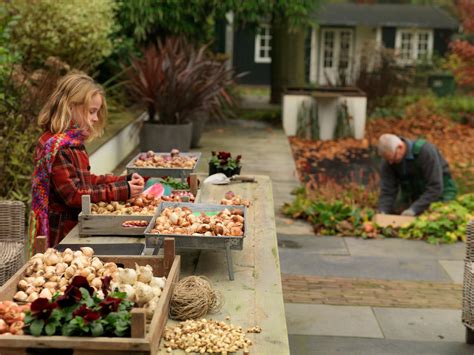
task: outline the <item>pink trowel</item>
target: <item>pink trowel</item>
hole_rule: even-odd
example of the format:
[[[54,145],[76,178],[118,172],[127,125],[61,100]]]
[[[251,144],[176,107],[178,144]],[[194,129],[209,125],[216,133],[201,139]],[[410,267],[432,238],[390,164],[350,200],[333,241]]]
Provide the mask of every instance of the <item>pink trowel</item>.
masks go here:
[[[165,190],[162,184],[158,183],[156,183],[154,184],[144,191],[144,194],[150,194],[154,196],[155,198],[159,198],[164,195]]]

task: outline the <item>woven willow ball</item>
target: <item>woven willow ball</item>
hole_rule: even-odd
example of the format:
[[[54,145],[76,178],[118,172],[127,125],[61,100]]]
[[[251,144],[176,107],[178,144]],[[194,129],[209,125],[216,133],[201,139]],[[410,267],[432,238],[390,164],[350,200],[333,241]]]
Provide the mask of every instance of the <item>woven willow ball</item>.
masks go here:
[[[213,289],[210,280],[203,276],[189,276],[179,281],[175,286],[170,302],[170,318],[177,320],[199,319],[209,313],[214,313],[219,311],[223,304],[223,298],[221,293]]]

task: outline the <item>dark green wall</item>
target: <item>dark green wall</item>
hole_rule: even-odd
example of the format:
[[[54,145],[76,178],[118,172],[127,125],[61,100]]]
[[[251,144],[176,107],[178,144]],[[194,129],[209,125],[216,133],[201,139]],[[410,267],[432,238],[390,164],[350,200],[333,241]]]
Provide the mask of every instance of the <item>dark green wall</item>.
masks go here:
[[[382,30],[382,41],[383,45],[387,48],[395,48],[395,44],[396,28],[394,27],[383,27]]]
[[[255,63],[254,57],[255,45],[255,30],[251,29],[244,29],[246,28],[235,31],[234,36],[234,43],[233,64],[237,73],[247,72],[249,73],[240,79],[239,78],[239,83],[245,84],[264,85],[270,85],[270,63]]]
[[[312,28],[308,28],[305,39],[305,56],[304,60],[305,64],[305,83],[309,83],[310,68],[311,62],[311,40]]]
[[[225,19],[220,19],[222,20],[217,20],[215,24],[215,37],[213,45],[214,51],[217,53],[225,53],[225,43],[226,25],[227,23]]]
[[[450,39],[453,34],[453,30],[439,29],[435,29],[434,32],[434,44],[433,52],[440,56],[444,56],[449,49],[449,45]]]

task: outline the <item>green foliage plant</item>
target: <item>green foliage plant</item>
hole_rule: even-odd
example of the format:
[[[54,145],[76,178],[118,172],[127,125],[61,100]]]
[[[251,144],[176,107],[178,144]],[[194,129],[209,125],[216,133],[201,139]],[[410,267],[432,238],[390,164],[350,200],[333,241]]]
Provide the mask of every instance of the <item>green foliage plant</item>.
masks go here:
[[[167,177],[158,179],[160,181],[164,184],[168,185],[169,186],[174,190],[189,190],[189,185],[187,182],[183,182],[181,179],[170,177]]]
[[[12,46],[22,57],[22,61],[25,66],[40,67],[49,56],[56,56],[68,63],[74,68],[85,70],[92,69],[111,53],[113,44],[109,37],[113,32],[116,25],[113,17],[116,6],[114,0],[90,0],[86,2],[79,0],[44,0],[39,1],[17,0],[4,3],[10,13],[20,18],[11,31]]]
[[[356,183],[355,180],[345,183],[338,183],[335,179],[320,176],[317,183],[311,182],[299,188],[295,192],[295,199],[290,203],[283,204],[283,213],[291,218],[307,220],[312,224],[315,232],[320,235],[346,235],[366,237],[369,236],[364,228],[366,223],[372,219],[378,195],[376,189],[378,182],[375,175],[369,179],[367,186]]]
[[[465,241],[466,235],[466,230],[467,222],[474,218],[474,193],[459,196],[456,200],[448,202],[437,202],[432,204],[428,210],[416,218],[414,222],[401,228],[398,235],[403,238],[418,239],[423,239],[432,244],[438,244],[443,243],[450,244],[459,241]]]

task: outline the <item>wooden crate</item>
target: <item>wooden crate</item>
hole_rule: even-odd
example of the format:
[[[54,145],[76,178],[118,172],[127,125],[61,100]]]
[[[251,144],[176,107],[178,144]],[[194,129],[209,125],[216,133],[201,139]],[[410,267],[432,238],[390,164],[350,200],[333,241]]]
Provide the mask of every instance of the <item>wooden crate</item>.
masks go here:
[[[0,355],[27,354],[29,349],[61,349],[65,352],[69,352],[75,355],[83,355],[88,354],[95,355],[156,354],[158,350],[161,337],[168,318],[169,303],[175,283],[179,281],[180,265],[180,256],[175,256],[174,239],[167,239],[165,243],[164,256],[98,256],[105,262],[114,262],[125,267],[135,268],[135,263],[142,265],[152,265],[155,276],[167,276],[166,283],[147,331],[145,310],[138,308],[132,310],[131,338],[111,337],[86,337],[44,336],[36,337],[29,335],[0,335]],[[12,300],[17,290],[17,285],[28,265],[24,265],[0,290],[0,300]]]
[[[91,204],[89,195],[84,195],[82,198],[82,212],[78,215],[79,235],[82,236],[101,236],[105,235],[124,236],[137,235],[142,237],[147,226],[141,227],[124,227],[123,223],[127,221],[133,221],[142,220],[148,223],[152,220],[152,215],[107,215],[91,214]]]
[[[409,216],[394,215],[388,214],[376,214],[373,219],[373,220],[378,226],[382,227],[386,227],[391,226],[395,228],[401,227],[408,224],[413,222],[415,219],[415,217]]]

